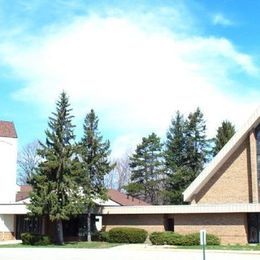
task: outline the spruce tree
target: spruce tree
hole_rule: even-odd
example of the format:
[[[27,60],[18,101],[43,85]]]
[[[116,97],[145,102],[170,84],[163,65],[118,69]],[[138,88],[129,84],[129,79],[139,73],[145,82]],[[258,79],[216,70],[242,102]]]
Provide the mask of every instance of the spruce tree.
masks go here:
[[[175,119],[174,117],[171,122],[171,126],[170,126],[166,136],[165,149],[164,155],[165,159],[165,165],[168,173],[175,172],[177,169],[185,164],[186,157],[185,134],[185,124],[184,120],[183,115],[182,116],[178,110],[176,113]]]
[[[195,178],[203,169],[205,164],[209,159],[210,152],[209,147],[209,141],[206,136],[206,123],[204,119],[204,115],[198,107],[195,112],[189,114],[188,118],[186,121],[185,133],[186,141],[186,152],[187,160],[186,164],[193,172]]]
[[[91,239],[90,232],[90,218],[91,210],[94,205],[93,200],[96,199],[106,199],[107,191],[104,184],[104,176],[110,172],[114,167],[114,165],[110,163],[109,158],[111,152],[110,149],[110,145],[109,141],[103,141],[103,138],[98,129],[98,125],[99,121],[93,109],[86,115],[83,127],[84,133],[80,143],[79,142],[79,147],[82,169],[82,173],[81,184],[85,199],[85,204],[88,210],[88,241],[92,240]]]
[[[129,194],[145,201],[152,204],[160,204],[161,183],[163,171],[163,165],[162,144],[159,137],[154,133],[153,133],[147,137],[142,138],[142,143],[138,145],[134,153],[130,158],[131,178],[131,182],[125,188]]]
[[[176,167],[175,172],[171,173],[173,174],[168,174],[166,179],[165,181],[164,200],[164,204],[170,204],[179,205],[184,204],[182,193],[187,187],[194,179],[194,174],[190,167],[185,166],[181,166],[177,168]]]
[[[166,173],[164,197],[164,203],[169,204],[183,204],[182,193],[192,181],[193,181],[203,168],[208,159],[209,153],[209,141],[206,137],[206,124],[202,113],[198,107],[195,112],[189,114],[187,119],[184,119],[182,115],[177,111],[175,118],[172,120],[171,125],[167,133],[167,137],[166,141],[164,154],[165,158]]]
[[[191,173],[189,168],[184,166],[187,164],[187,155],[186,132],[186,127],[187,125],[182,114],[178,110],[175,116],[172,120],[168,131],[166,135],[165,150],[164,149],[165,165],[165,170],[166,176],[164,184],[164,204],[183,204],[182,196],[182,192],[187,184],[187,177],[189,177]]]
[[[46,140],[45,144],[41,143],[41,147],[38,151],[41,161],[36,172],[30,180],[29,182],[32,186],[33,190],[31,194],[31,203],[28,207],[32,215],[47,216],[50,221],[53,222],[56,228],[56,233],[55,242],[58,244],[63,244],[63,233],[62,220],[68,220],[73,216],[83,212],[83,204],[77,179],[80,173],[80,168],[78,163],[75,159],[74,139],[72,119],[71,110],[68,97],[64,92],[62,92],[56,104],[56,110],[49,119],[48,128],[45,132],[46,134]]]
[[[235,128],[233,124],[229,121],[223,121],[220,127],[218,127],[217,132],[217,134],[214,140],[213,156],[215,156],[224,146],[230,139],[235,133]]]

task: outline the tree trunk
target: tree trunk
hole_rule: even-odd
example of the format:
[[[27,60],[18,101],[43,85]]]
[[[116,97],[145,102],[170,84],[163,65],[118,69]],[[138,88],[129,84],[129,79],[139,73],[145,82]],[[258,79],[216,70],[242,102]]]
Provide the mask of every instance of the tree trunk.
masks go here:
[[[63,229],[62,220],[56,220],[55,226],[56,230],[55,230],[56,232],[55,243],[59,245],[63,245],[64,243]]]
[[[89,208],[87,215],[87,241],[90,242],[91,242],[91,215],[90,210]]]

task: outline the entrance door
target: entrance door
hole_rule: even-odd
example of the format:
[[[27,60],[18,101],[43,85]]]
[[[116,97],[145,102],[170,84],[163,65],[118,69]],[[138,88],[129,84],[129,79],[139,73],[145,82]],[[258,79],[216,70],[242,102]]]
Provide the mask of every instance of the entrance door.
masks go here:
[[[165,231],[174,231],[174,219],[173,218],[169,218],[167,217],[164,222],[164,225]]]
[[[260,213],[249,213],[248,216],[248,242],[251,243],[260,243]]]

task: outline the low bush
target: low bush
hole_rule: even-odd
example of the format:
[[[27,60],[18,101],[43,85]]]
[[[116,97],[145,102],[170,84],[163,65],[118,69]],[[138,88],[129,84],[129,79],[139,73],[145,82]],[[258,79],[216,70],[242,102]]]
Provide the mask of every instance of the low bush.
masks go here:
[[[220,245],[220,238],[215,235],[211,234],[207,234],[207,240],[206,238],[207,242],[207,245]]]
[[[164,235],[163,237],[162,232],[154,232],[150,234],[149,239],[153,245],[163,245],[167,242],[164,239]]]
[[[146,230],[137,228],[119,227],[120,228],[115,228],[111,229],[108,233],[109,233],[108,237],[108,241],[112,243],[144,243],[146,239],[148,234]]]
[[[150,240],[153,245],[166,245],[187,246],[191,246],[200,245],[200,235],[199,233],[195,233],[184,235],[179,234],[174,232],[155,232],[150,235]],[[216,236],[211,234],[207,234],[207,245],[220,245],[220,239]]]
[[[51,242],[48,236],[44,235],[35,234],[29,233],[22,233],[21,235],[22,243],[26,245],[47,245],[51,243]]]
[[[155,232],[151,233],[150,237],[149,238],[152,244],[157,245],[166,245],[164,244],[171,245],[180,245],[183,237],[179,234],[174,232],[167,231],[165,232]]]
[[[22,243],[26,245],[31,245],[32,243],[32,234],[30,233],[22,233],[21,235]]]
[[[109,233],[104,231],[100,231],[102,232],[97,232],[93,234],[92,233],[91,240],[93,241],[108,242],[109,238]]]
[[[182,242],[182,244],[180,245],[185,246],[191,246],[200,245],[200,234],[198,233],[190,233],[192,234],[183,235]]]
[[[183,243],[184,247],[186,244],[187,246],[200,245],[200,233],[193,233],[191,234],[186,235],[185,234]],[[209,245],[220,245],[220,239],[215,235],[211,234],[207,234],[206,237],[206,244]]]

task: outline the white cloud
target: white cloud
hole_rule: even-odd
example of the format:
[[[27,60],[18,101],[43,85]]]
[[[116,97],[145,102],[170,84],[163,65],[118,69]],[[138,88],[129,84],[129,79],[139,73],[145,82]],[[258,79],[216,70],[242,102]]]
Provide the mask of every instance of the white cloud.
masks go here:
[[[219,13],[215,14],[212,18],[212,21],[214,25],[228,26],[232,26],[233,24],[233,23],[230,19],[226,18],[223,14]]]
[[[229,119],[236,123],[240,123],[248,114],[256,104],[260,97],[256,95],[248,102],[228,94],[225,90],[239,83],[230,78],[230,74],[234,72],[257,76],[259,70],[254,64],[250,56],[236,50],[232,43],[226,39],[211,37],[190,37],[165,28],[153,31],[153,23],[143,26],[126,18],[90,16],[85,18],[77,19],[67,27],[55,28],[40,39],[36,39],[26,46],[21,46],[17,44],[3,44],[1,48],[4,62],[12,67],[17,76],[25,80],[26,86],[14,94],[15,98],[28,102],[37,103],[45,117],[53,108],[53,103],[59,92],[63,89],[69,94],[76,114],[81,117],[93,107],[102,115],[102,124],[121,133],[112,143],[115,157],[130,146],[135,146],[141,136],[149,134],[153,131],[164,137],[170,121],[171,117],[176,110],[187,113],[200,106],[208,119],[209,135],[213,134],[217,125],[224,119]]]
[[[132,153],[135,148],[134,146],[137,144],[141,143],[142,139],[140,138],[140,134],[138,135],[139,134],[135,135],[130,133],[128,134],[119,136],[112,144],[111,148],[112,152],[112,157],[115,158],[120,158],[123,154],[129,155]]]

